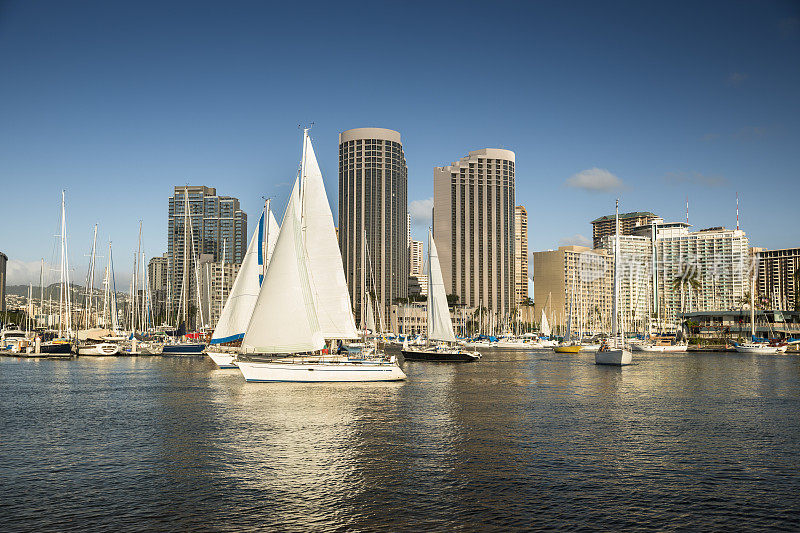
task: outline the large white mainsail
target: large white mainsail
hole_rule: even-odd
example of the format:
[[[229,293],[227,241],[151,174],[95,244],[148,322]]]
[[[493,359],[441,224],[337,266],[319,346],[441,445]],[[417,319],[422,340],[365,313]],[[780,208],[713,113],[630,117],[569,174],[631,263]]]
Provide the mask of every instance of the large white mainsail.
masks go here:
[[[308,260],[303,239],[299,179],[297,179],[292,190],[273,253],[242,343],[242,351],[246,353],[264,353],[281,354],[316,351],[325,347],[325,339],[320,329],[308,272]]]
[[[429,228],[429,283],[427,304],[428,336],[429,340],[452,342],[456,341],[444,286],[437,250]]]
[[[302,215],[305,243],[308,256],[309,266],[320,329],[325,339],[354,339],[358,337],[345,278],[341,254],[336,237],[333,220],[320,169],[307,130],[305,130],[302,169]]]
[[[219,344],[238,340],[243,338],[257,301],[263,276],[262,256],[266,255],[267,265],[273,252],[279,231],[278,225],[271,210],[266,207],[261,216],[256,230],[251,238],[243,261],[225,304],[211,339],[211,344]],[[265,250],[263,244],[265,237],[268,242]],[[265,218],[267,225],[265,229]]]

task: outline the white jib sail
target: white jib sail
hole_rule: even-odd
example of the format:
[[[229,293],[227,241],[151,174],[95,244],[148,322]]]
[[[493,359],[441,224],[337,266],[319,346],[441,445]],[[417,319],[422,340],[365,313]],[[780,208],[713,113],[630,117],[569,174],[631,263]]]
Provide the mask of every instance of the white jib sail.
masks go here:
[[[239,340],[243,338],[254,309],[260,289],[260,277],[262,270],[259,259],[259,252],[264,236],[264,219],[267,218],[269,224],[267,233],[269,241],[267,248],[267,258],[269,258],[276,242],[279,228],[270,209],[268,218],[263,211],[259,222],[248,246],[244,259],[233,284],[211,339],[211,344],[217,344]]]
[[[301,206],[298,178],[295,183],[284,216],[272,256],[242,343],[242,352],[250,353],[286,354],[315,351],[325,347],[325,340],[320,330],[308,273],[308,265],[302,233]]]
[[[306,248],[309,260],[310,273],[320,328],[325,339],[355,339],[359,337],[355,324],[349,294],[346,283],[340,249],[337,241],[333,220],[320,169],[307,130],[304,132],[303,181],[303,217]]]
[[[452,342],[456,342],[444,286],[437,250],[430,229],[429,232],[429,282],[427,306],[428,324],[428,340],[434,340]]]
[[[542,311],[542,315],[540,327],[541,332],[543,336],[548,336],[548,338],[551,334],[551,329],[544,311]]]

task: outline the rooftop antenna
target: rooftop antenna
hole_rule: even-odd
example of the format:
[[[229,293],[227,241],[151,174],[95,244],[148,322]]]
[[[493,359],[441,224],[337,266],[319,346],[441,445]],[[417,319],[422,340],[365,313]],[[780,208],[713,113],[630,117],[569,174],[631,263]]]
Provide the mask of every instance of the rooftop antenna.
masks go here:
[[[689,199],[687,194],[686,199],[686,223],[688,226],[689,222]]]
[[[738,190],[736,193],[736,226],[737,232],[740,228],[739,219],[739,205]]]

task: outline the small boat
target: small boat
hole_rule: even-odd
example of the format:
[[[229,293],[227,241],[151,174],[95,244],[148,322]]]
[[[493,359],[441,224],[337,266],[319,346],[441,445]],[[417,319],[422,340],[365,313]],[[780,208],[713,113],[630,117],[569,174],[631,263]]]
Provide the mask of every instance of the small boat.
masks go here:
[[[555,353],[577,353],[582,350],[582,346],[578,344],[561,344],[563,345],[554,346],[553,349]]]
[[[236,353],[226,353],[219,351],[207,351],[206,353],[212,360],[220,369],[234,369],[238,367],[236,360]]]
[[[116,344],[112,343],[101,342],[101,343],[86,344],[78,346],[77,351],[77,355],[90,356],[109,356],[118,354],[120,351],[120,346]]]
[[[623,366],[632,364],[632,355],[630,351],[626,349],[624,341],[624,323],[620,325],[618,316],[620,248],[619,237],[619,199],[616,202],[616,227],[614,245],[614,271],[613,286],[612,309],[612,331],[611,340],[604,340],[595,355],[595,365],[603,365]],[[615,346],[610,346],[612,341]]]
[[[740,353],[744,353],[764,355],[769,355],[783,353],[786,351],[787,346],[771,345],[767,343],[735,343],[734,346],[735,350]]]
[[[173,344],[164,344],[161,353],[164,355],[201,355],[206,347],[206,343],[175,343]]]
[[[52,356],[56,355],[68,357],[72,357],[72,343],[67,340],[59,339],[54,339],[56,340],[41,343],[39,349],[39,353]]]
[[[428,330],[427,337],[428,341],[425,346],[410,346],[406,340],[401,352],[405,360],[412,361],[462,362],[472,362],[480,359],[481,354],[475,351],[467,351],[457,345],[458,341],[455,335],[448,305],[436,246],[430,229],[429,228],[428,241],[429,286],[427,298],[427,324]]]
[[[632,355],[629,350],[622,348],[612,349],[606,346],[602,346],[595,354],[595,364],[600,365],[610,365],[619,366],[630,365],[632,362]]]

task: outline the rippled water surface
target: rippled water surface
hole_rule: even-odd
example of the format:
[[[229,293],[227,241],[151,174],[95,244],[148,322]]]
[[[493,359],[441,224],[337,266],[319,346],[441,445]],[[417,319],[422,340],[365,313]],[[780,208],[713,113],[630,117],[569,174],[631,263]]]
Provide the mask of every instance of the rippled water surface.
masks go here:
[[[480,363],[456,365],[405,362],[408,382],[384,384],[247,384],[236,370],[218,370],[206,358],[81,358],[70,361],[0,359],[0,526],[1,530],[332,530],[618,530],[796,530],[800,525],[800,356],[756,356],[733,354],[636,355],[637,365],[621,369],[594,366],[592,354],[564,355],[540,351],[527,353],[486,353]]]

